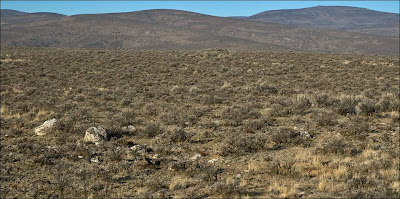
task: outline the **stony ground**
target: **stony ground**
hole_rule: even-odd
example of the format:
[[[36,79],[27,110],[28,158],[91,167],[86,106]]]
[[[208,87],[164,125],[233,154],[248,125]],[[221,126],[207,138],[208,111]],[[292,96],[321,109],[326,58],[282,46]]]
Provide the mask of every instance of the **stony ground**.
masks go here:
[[[324,54],[288,52],[235,52],[217,49],[200,51],[123,51],[116,55],[111,51],[47,49],[5,49],[1,50],[1,198],[58,198],[185,197],[286,197],[319,198],[324,197],[345,198],[397,198],[399,194],[399,126],[399,59],[394,57]],[[108,135],[107,139],[96,144],[84,142],[85,131],[90,127],[103,126]],[[36,135],[34,129],[54,117],[57,122],[42,135]]]

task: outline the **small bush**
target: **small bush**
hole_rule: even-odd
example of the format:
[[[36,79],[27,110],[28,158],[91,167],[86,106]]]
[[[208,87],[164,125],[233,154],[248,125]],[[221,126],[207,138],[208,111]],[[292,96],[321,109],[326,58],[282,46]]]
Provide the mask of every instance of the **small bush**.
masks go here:
[[[271,120],[267,119],[258,119],[260,120],[255,120],[253,121],[249,124],[247,126],[248,129],[257,130],[261,130],[265,128],[266,127],[272,126],[273,124]]]
[[[360,101],[355,108],[356,112],[358,115],[362,115],[369,116],[376,112],[376,108],[377,109],[375,105],[371,100],[365,99],[361,101]]]
[[[143,131],[142,132],[143,135],[149,138],[151,138],[156,136],[162,133],[162,129],[161,129],[159,124],[157,123],[149,123],[151,124],[147,124],[147,125]]]
[[[247,105],[238,107],[237,106],[226,109],[222,114],[222,117],[229,120],[229,124],[235,127],[242,125],[242,121],[246,119],[257,119],[262,116],[261,115],[259,112],[255,111],[252,105]]]
[[[237,136],[231,137],[226,140],[225,144],[222,148],[222,151],[221,151],[223,155],[234,154],[241,155],[239,154],[250,153],[255,152],[264,148],[264,146],[266,139],[265,137],[254,135],[240,135],[242,136]]]
[[[334,104],[338,102],[328,94],[324,93],[318,93],[313,96],[313,103],[319,107],[330,107],[334,105]]]
[[[335,119],[334,113],[330,112],[321,112],[314,115],[313,115],[312,119],[316,122],[318,126],[333,126],[337,124],[336,120]]]
[[[293,105],[294,105],[293,110],[295,113],[300,114],[304,113],[304,111],[310,108],[312,104],[310,100],[307,95],[301,94],[299,96],[298,94],[295,100],[294,98]]]
[[[323,155],[330,154],[341,155],[354,156],[362,152],[361,147],[351,143],[350,142],[345,140],[345,138],[338,137],[334,137],[327,140],[326,140],[322,143],[316,147],[316,153],[319,154]]]
[[[342,115],[353,114],[357,113],[356,112],[356,108],[355,108],[358,103],[358,101],[352,96],[343,96],[345,97],[341,97],[339,102],[337,105],[337,112]]]
[[[186,132],[183,128],[180,128],[173,131],[168,131],[166,136],[169,141],[173,143],[189,141],[192,136],[192,135]]]
[[[387,94],[382,97],[381,98],[378,102],[376,106],[378,111],[385,112],[395,111],[399,111],[399,99],[396,95],[392,94]]]
[[[280,128],[278,129],[273,131],[271,136],[271,140],[277,144],[279,145],[290,144],[305,144],[308,139],[308,137],[301,135],[301,133],[290,128]]]
[[[270,116],[275,117],[285,117],[290,115],[291,113],[292,115],[293,110],[280,104],[273,104],[271,107],[271,108],[269,112]]]
[[[365,139],[367,135],[368,136],[370,129],[370,125],[364,118],[357,116],[356,117],[352,117],[348,120],[341,124],[340,125],[343,130],[344,130],[342,134],[346,136],[354,136],[359,139]]]

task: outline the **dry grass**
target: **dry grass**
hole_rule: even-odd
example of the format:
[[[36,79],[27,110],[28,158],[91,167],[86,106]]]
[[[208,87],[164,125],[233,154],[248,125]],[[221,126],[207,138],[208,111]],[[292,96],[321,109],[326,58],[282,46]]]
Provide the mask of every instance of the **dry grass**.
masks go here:
[[[56,197],[75,198],[177,197],[192,198],[196,197],[287,198],[299,197],[310,198],[334,197],[341,198],[397,198],[399,193],[399,142],[398,59],[391,57],[301,53],[253,52],[234,52],[223,50],[187,51],[122,51],[117,56],[110,51],[51,49],[5,49],[1,51],[2,60],[6,54],[20,61],[2,61],[1,68],[1,197],[38,198]],[[110,141],[97,146],[81,142],[87,127],[103,125],[110,134]],[[59,121],[57,127],[45,136],[35,136],[33,129],[52,117]],[[122,131],[122,127],[133,124],[137,130],[133,132]],[[199,153],[199,159],[189,159]],[[150,158],[153,164],[147,163],[146,158]]]

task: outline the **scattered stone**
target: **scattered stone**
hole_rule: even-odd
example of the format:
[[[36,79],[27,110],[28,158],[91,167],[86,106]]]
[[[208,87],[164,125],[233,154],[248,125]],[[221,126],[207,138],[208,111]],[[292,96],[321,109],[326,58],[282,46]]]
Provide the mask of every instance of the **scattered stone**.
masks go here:
[[[197,93],[201,91],[198,87],[194,86],[192,86],[189,90],[190,93]]]
[[[301,197],[305,195],[305,192],[300,192],[296,194],[298,197]]]
[[[229,82],[225,81],[223,86],[220,88],[223,89],[232,88],[232,86]]]
[[[94,157],[90,159],[91,162],[96,163],[100,162],[100,160],[96,157]]]
[[[307,132],[309,131],[306,131],[302,128],[301,128],[294,126],[293,129],[294,130],[299,132],[301,136],[309,137],[310,138],[314,138]]]
[[[143,146],[139,145],[135,145],[131,147],[130,148],[130,149],[138,153],[145,153],[146,151],[146,150]]]
[[[210,160],[209,159],[208,163],[212,163],[212,164],[217,162],[219,160],[215,158]]]
[[[97,145],[101,143],[103,141],[108,141],[108,134],[104,128],[100,126],[96,127],[91,127],[87,129],[85,134],[84,141],[85,142],[91,143],[95,143]]]
[[[238,179],[242,177],[242,175],[240,174],[239,174],[234,177]]]
[[[300,131],[300,135],[302,136],[309,137],[313,138],[312,137],[308,132],[309,131]]]
[[[246,71],[248,72],[252,72],[253,70],[251,68]]]
[[[161,157],[157,154],[155,154],[151,157],[154,159],[157,159]]]
[[[53,119],[45,121],[43,124],[35,128],[35,134],[40,136],[45,135],[49,132],[48,131],[54,128],[56,124],[57,121],[54,117]]]
[[[78,156],[79,159],[82,159],[84,157],[82,156]]]
[[[200,159],[202,155],[198,153],[199,154],[196,154],[189,159],[191,160],[196,160]]]
[[[122,128],[122,131],[126,133],[132,133],[136,131],[136,129],[133,125],[129,125],[127,126]]]

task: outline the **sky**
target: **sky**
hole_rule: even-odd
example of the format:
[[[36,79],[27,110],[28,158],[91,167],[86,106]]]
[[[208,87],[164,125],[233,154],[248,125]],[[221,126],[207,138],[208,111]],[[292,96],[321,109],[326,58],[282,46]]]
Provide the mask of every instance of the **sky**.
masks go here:
[[[189,11],[216,16],[250,16],[268,10],[289,9],[293,9],[317,6],[350,6],[366,8],[379,11],[395,13],[399,13],[399,1],[5,1],[1,0],[1,9],[12,9],[25,12],[53,12],[66,15],[83,14],[108,13],[119,12],[127,12],[151,9],[173,9]]]

